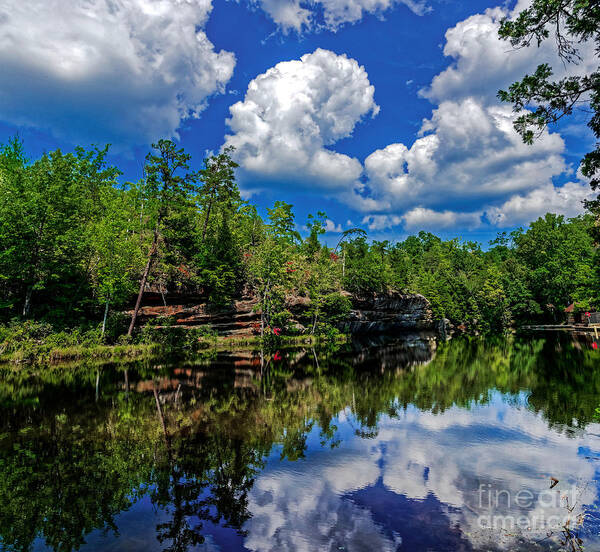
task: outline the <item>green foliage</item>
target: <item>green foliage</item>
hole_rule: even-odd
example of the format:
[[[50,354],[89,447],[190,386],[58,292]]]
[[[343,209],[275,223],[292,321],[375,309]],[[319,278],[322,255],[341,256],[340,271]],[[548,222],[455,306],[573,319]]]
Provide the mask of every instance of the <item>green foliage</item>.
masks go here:
[[[220,309],[249,293],[258,298],[262,334],[276,328],[292,333],[326,334],[347,317],[351,304],[343,292],[366,296],[393,291],[422,293],[430,302],[435,316],[483,332],[498,332],[525,321],[559,320],[562,309],[573,301],[583,310],[600,307],[600,272],[599,255],[589,235],[596,222],[591,215],[568,219],[550,214],[532,223],[528,229],[500,235],[486,252],[477,243],[445,240],[425,231],[399,242],[370,241],[363,230],[355,228],[343,232],[334,249],[322,242],[328,216],[323,212],[308,216],[308,235],[303,239],[298,231],[292,205],[277,200],[263,221],[255,207],[243,201],[237,188],[231,148],[205,160],[201,170],[191,169],[191,156],[168,140],[160,140],[146,158],[145,177],[136,183],[118,183],[119,170],[106,164],[107,148],[76,149],[74,153],[51,152],[32,162],[27,159],[21,142],[15,138],[0,148],[0,298],[0,321],[19,319],[51,324],[59,342],[78,346],[96,339],[94,332],[100,331],[99,343],[135,343],[135,338],[124,340],[124,309],[133,307],[136,289],[140,305],[148,288],[161,296],[166,306],[173,295],[197,297]],[[151,332],[162,347],[175,348],[180,334],[182,349],[192,349],[192,342],[175,328],[163,334]],[[20,335],[17,322],[8,325],[15,334],[15,346],[27,351],[36,347],[32,326],[25,325]],[[303,326],[288,324],[295,317]],[[143,333],[142,340],[148,343],[150,334]],[[134,315],[128,327],[133,330]]]
[[[514,234],[517,257],[527,269],[531,292],[542,309],[546,308],[550,305],[561,307],[577,301],[584,301],[596,304],[599,298],[597,273],[594,268],[595,254],[589,230],[593,224],[592,217],[588,216],[572,219],[568,222],[561,216],[548,214],[531,224],[527,232]]]
[[[525,75],[521,81],[513,83],[507,91],[502,90],[497,94],[501,100],[513,104],[515,112],[519,114],[513,125],[526,143],[531,144],[547,127],[572,114],[578,104],[587,103],[591,114],[588,124],[596,139],[600,138],[600,72],[596,70],[552,81],[553,70],[548,64],[542,64],[530,75]],[[526,47],[533,43],[539,45],[551,36],[555,39],[558,54],[566,67],[581,62],[578,45],[593,40],[596,52],[600,49],[600,10],[596,2],[585,0],[534,0],[529,6],[521,11],[515,19],[502,21],[498,36],[509,41],[516,48]],[[593,190],[600,190],[600,148],[597,143],[596,148],[585,155],[581,163],[581,170],[584,176],[588,177]],[[596,224],[589,229],[600,243],[600,195],[596,200],[586,202],[588,207],[596,216]]]
[[[63,154],[60,150],[44,155],[32,164],[27,164],[21,152],[21,144],[13,140],[0,153],[0,219],[0,284],[4,303],[25,317],[29,317],[33,310],[51,317],[77,316],[86,302],[94,250],[87,239],[88,231],[102,216],[101,200],[108,188],[114,186],[118,170],[105,165],[106,149],[85,151],[79,147],[74,154]]]
[[[170,325],[168,319],[164,320],[158,319],[155,324],[147,324],[141,330],[139,338],[140,342],[150,345],[158,345],[163,352],[191,353],[196,352],[206,347],[207,343],[213,342],[216,338],[216,332],[209,327],[187,328],[182,328]]]
[[[60,330],[48,323],[29,320],[22,322],[15,320],[5,325],[0,325],[0,357],[7,357],[17,354],[21,360],[27,360],[46,357],[50,352],[59,349],[65,349],[77,347],[90,348],[101,345],[105,342],[99,327],[85,328],[64,329]]]
[[[344,266],[344,277],[343,281],[344,289],[357,294],[386,291],[388,287],[389,266],[386,262],[385,250],[382,245],[377,250],[369,244],[365,235],[360,234],[353,240],[343,243],[342,248],[342,254]]]
[[[329,323],[338,323],[344,321],[350,312],[352,307],[352,303],[348,297],[338,292],[334,292],[323,297],[322,304],[322,309],[324,317]]]
[[[488,251],[483,251],[477,244],[455,240],[443,241],[430,233],[422,232],[396,244],[377,243],[369,244],[362,236],[343,245],[345,267],[344,288],[355,293],[377,292],[392,289],[421,293],[428,299],[437,318],[447,318],[455,324],[465,324],[469,329],[491,332],[501,331],[515,323],[561,320],[562,310],[574,301],[592,308],[600,307],[600,283],[596,250],[589,232],[595,221],[589,215],[567,220],[559,216],[548,214],[531,224],[527,231],[519,230],[509,237],[504,234],[494,241]]]

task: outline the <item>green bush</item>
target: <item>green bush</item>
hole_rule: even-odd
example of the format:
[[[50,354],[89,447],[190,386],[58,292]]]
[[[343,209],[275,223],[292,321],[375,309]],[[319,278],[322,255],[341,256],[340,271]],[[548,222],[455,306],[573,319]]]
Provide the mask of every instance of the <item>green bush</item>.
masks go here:
[[[352,308],[352,303],[348,297],[338,292],[328,294],[324,299],[322,308],[323,314],[323,319],[331,324],[335,324],[344,321],[348,316]]]
[[[90,328],[62,329],[57,331],[55,327],[46,322],[38,322],[31,320],[22,321],[14,320],[6,325],[0,325],[0,355],[13,355],[18,353],[20,357],[25,358],[42,355],[56,349],[64,349],[74,347],[92,348],[103,344],[103,339],[100,328]]]
[[[162,348],[169,351],[188,352],[194,352],[205,347],[207,341],[216,340],[217,333],[209,327],[203,326],[196,328],[182,328],[173,325],[172,319],[167,317],[163,318],[159,318],[151,324],[150,323],[143,327],[139,335],[139,342],[150,345],[157,345]]]

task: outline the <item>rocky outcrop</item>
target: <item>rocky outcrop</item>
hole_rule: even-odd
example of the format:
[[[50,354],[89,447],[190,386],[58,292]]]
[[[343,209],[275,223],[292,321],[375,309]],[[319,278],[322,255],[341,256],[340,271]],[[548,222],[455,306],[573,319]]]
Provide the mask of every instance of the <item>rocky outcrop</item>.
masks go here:
[[[410,294],[388,293],[386,294],[375,294],[365,297],[351,297],[353,308],[347,321],[341,325],[341,329],[352,334],[375,333],[384,333],[400,331],[431,330],[435,329],[435,324],[429,302],[425,297],[419,294]]]
[[[352,303],[352,309],[346,321],[339,325],[341,330],[353,334],[391,333],[403,331],[435,330],[437,326],[428,301],[424,296],[417,294],[388,293],[357,297],[347,294]],[[257,300],[253,297],[245,297],[226,307],[217,309],[209,307],[206,303],[171,305],[164,306],[160,305],[146,306],[142,307],[139,314],[141,323],[147,322],[153,319],[169,319],[169,325],[184,328],[208,326],[217,331],[220,335],[231,336],[253,335],[260,331],[260,314],[257,308]],[[292,320],[290,325],[301,333],[304,328],[300,322],[310,303],[307,297],[290,297],[288,307],[296,319]]]
[[[231,336],[237,336],[252,335],[260,331],[260,313],[256,310],[257,300],[251,297],[247,297],[236,301],[226,307],[217,308],[211,307],[205,303],[189,304],[144,306],[140,309],[139,316],[141,324],[154,320],[160,324],[161,321],[172,326],[188,329],[198,327],[209,327],[214,330],[220,335]]]

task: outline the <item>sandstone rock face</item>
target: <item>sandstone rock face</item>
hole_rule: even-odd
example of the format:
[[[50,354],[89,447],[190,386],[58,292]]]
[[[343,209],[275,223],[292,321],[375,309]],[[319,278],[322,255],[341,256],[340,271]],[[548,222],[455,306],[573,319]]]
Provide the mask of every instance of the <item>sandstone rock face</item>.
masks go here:
[[[438,324],[434,319],[429,303],[423,295],[415,294],[387,293],[360,297],[348,295],[353,307],[346,321],[340,324],[340,330],[353,334],[392,333],[402,331],[436,330]],[[213,310],[204,303],[192,304],[143,306],[140,310],[140,322],[144,323],[157,318],[169,320],[169,324],[176,327],[187,328],[206,326],[225,336],[249,336],[260,332],[260,316],[256,298],[249,296],[233,302],[230,306]],[[288,307],[295,317],[300,318],[311,302],[305,297],[291,297]],[[297,320],[292,320],[289,325],[300,332],[306,328]]]
[[[141,324],[158,319],[159,324],[163,318],[166,326],[167,321],[173,326],[188,329],[196,327],[209,327],[214,330],[220,335],[231,336],[239,336],[252,335],[260,331],[260,312],[256,310],[257,300],[250,296],[234,302],[230,306],[219,308],[209,308],[207,303],[170,305],[145,306],[140,309],[139,316]]]

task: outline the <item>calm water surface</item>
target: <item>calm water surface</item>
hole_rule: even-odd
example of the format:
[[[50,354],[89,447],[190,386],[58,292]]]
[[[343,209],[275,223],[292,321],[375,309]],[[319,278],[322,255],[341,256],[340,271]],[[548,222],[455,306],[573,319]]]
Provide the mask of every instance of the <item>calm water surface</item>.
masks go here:
[[[221,353],[189,361],[144,362],[119,366],[77,365],[44,369],[3,370],[0,374],[0,550],[221,551],[440,551],[561,550],[561,527],[569,517],[587,551],[600,551],[600,355],[589,343],[548,338],[497,340],[456,339],[442,345],[422,335],[402,339],[357,343],[337,349],[298,349],[267,353]]]

